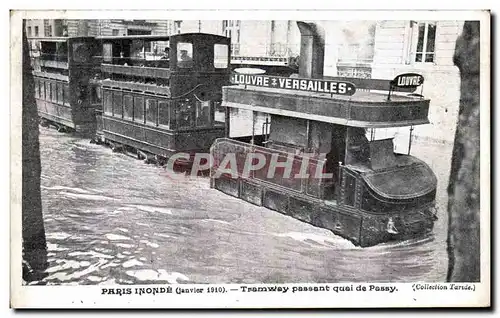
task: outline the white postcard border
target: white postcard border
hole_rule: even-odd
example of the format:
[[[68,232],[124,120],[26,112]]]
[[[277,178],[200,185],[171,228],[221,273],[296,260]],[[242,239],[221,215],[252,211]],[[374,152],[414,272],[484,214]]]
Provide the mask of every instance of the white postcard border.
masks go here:
[[[435,290],[431,289],[415,290],[415,284],[426,284],[425,282],[385,284],[380,283],[304,284],[286,284],[276,285],[285,288],[289,288],[289,292],[242,292],[242,286],[257,287],[270,287],[275,285],[265,284],[251,285],[171,285],[174,291],[170,293],[138,295],[134,293],[130,295],[102,294],[105,288],[165,288],[169,285],[95,286],[21,286],[21,215],[20,211],[21,189],[21,163],[20,159],[21,107],[15,107],[21,99],[21,56],[20,25],[23,18],[89,18],[94,19],[116,17],[127,17],[157,19],[197,19],[204,15],[204,19],[216,20],[226,18],[229,12],[234,19],[250,19],[263,20],[286,16],[293,20],[334,20],[338,17],[346,17],[345,11],[306,11],[209,11],[209,19],[206,11],[88,11],[31,11],[17,12],[11,16],[11,55],[10,59],[11,79],[11,183],[11,305],[15,307],[46,308],[106,308],[111,307],[130,308],[299,308],[391,307],[442,307],[487,306],[490,301],[490,187],[489,147],[490,143],[489,81],[490,58],[488,50],[481,49],[481,225],[481,283],[471,284],[454,284],[475,290],[449,290],[452,284],[444,283],[428,283],[429,286],[447,287],[448,290]],[[489,16],[486,12],[472,11],[348,11],[349,20],[403,20],[407,19],[446,20],[481,20],[481,48],[490,48]],[[175,289],[179,287],[184,288],[195,288],[222,287],[228,290],[236,288],[238,291],[224,293],[204,293],[176,294]],[[296,286],[329,286],[330,291],[290,292]],[[392,293],[385,291],[357,291],[356,288],[370,288],[370,284],[382,287],[392,286],[398,289]],[[344,287],[353,285],[354,291],[335,292],[333,287]]]

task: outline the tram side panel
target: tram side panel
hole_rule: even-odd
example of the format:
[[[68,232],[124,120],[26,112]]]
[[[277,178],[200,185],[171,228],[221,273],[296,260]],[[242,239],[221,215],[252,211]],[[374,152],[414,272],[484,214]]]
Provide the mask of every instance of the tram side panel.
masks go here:
[[[322,177],[318,177],[318,169],[324,168],[324,162],[314,158],[310,158],[260,146],[252,145],[229,139],[218,139],[211,148],[211,153],[214,159],[214,165],[212,171],[212,186],[217,189],[227,194],[257,205],[262,206],[311,224],[332,230],[335,233],[350,240],[357,245],[362,244],[361,227],[363,216],[352,208],[347,207],[337,200],[325,205],[325,193],[324,188],[327,182]],[[265,165],[245,176],[244,169],[247,157],[251,153],[264,159]],[[220,173],[226,169],[229,158],[235,153],[236,169],[232,168],[230,173]],[[284,162],[291,160],[290,170],[275,167],[271,162]],[[299,176],[305,171],[305,175]]]
[[[200,97],[207,98],[211,93],[200,93],[199,97],[192,93],[179,98],[173,99],[156,94],[134,92],[103,86],[103,106],[102,127],[105,138],[115,142],[165,157],[169,157],[173,154],[180,151],[192,153],[199,151],[207,151],[214,140],[224,136],[224,124],[212,121],[216,101],[201,99]]]
[[[74,129],[75,127],[73,120],[71,105],[71,101],[70,86],[68,82],[49,79],[45,77],[35,76],[35,85],[36,89],[35,93],[39,115],[42,118],[60,125],[63,125]]]
[[[174,133],[170,130],[171,104],[167,98],[157,95],[138,92],[126,91],[115,88],[103,86],[103,111],[102,122],[104,135],[107,140],[159,155],[167,156],[173,153],[174,139]]]

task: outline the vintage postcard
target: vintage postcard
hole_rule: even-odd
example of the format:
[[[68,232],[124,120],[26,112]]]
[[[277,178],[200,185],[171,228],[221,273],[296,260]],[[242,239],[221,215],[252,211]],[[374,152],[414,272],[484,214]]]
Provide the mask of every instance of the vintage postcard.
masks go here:
[[[32,11],[12,10],[10,24],[11,110],[11,308],[367,308],[388,307],[490,307],[490,11],[254,11],[250,10],[176,11]]]

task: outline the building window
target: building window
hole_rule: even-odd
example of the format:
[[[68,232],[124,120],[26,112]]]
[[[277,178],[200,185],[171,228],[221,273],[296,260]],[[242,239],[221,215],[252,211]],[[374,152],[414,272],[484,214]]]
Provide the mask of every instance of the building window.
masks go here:
[[[223,34],[227,37],[231,38],[231,54],[234,55],[239,55],[240,51],[240,21],[238,20],[223,20]]]
[[[39,27],[37,26],[34,27],[35,33],[35,37],[38,37],[39,35]]]
[[[51,25],[47,25],[45,29],[45,36],[47,37],[51,37],[52,35],[52,27]]]
[[[181,33],[181,29],[182,21],[174,21],[174,31],[176,34],[180,34]]]
[[[416,63],[433,63],[435,60],[435,51],[436,29],[436,22],[411,22],[412,58],[411,60]]]
[[[32,29],[29,25],[27,28],[28,32],[28,36],[31,37],[32,35]]]

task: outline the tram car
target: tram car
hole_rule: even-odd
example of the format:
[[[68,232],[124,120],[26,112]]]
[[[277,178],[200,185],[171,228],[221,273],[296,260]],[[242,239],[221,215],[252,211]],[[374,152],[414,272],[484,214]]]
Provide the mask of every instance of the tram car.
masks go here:
[[[137,153],[139,157],[163,162],[177,152],[193,154],[197,152],[207,152],[214,140],[225,135],[225,108],[221,107],[222,95],[221,87],[229,84],[230,74],[230,39],[222,36],[200,33],[167,36],[144,35],[140,36],[103,36],[97,38],[102,49],[101,80],[103,111],[98,117],[97,141],[109,144],[115,149],[126,149]],[[184,164],[188,164],[193,160],[185,160]]]
[[[99,83],[95,81],[92,85],[92,80],[99,71],[94,59],[97,47],[93,37],[48,37],[46,38],[29,38],[35,85],[35,96],[39,115],[43,125],[52,125],[63,131],[71,131],[85,135],[94,134],[96,124],[95,111],[100,107],[99,92]]]
[[[210,179],[211,187],[230,195],[273,210],[319,227],[326,228],[359,246],[366,247],[393,240],[402,240],[430,233],[436,220],[435,205],[437,178],[426,162],[408,154],[395,153],[393,138],[376,139],[371,137],[379,128],[415,126],[428,123],[429,100],[414,91],[423,84],[423,77],[417,74],[403,74],[392,81],[337,78],[326,78],[322,75],[324,47],[320,29],[313,24],[297,22],[301,33],[301,47],[299,77],[294,78],[260,75],[235,74],[232,81],[235,85],[223,87],[223,106],[228,108],[229,135],[216,140],[210,149],[213,161]],[[232,132],[238,128],[230,117],[240,111],[250,112],[253,125],[250,138],[239,137]],[[259,117],[267,117],[261,124],[255,125]]]

